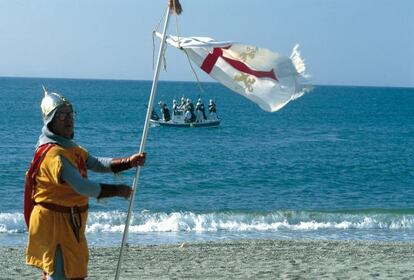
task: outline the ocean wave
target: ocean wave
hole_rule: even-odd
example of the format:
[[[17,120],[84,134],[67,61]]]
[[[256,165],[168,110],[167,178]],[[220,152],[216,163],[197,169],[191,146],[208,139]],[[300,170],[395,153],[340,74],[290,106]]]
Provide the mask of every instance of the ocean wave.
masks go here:
[[[316,231],[329,229],[343,231],[356,229],[361,230],[386,230],[390,231],[407,230],[414,230],[414,214],[405,214],[382,211],[375,212],[371,211],[366,211],[359,213],[288,211],[279,211],[259,213],[249,212],[233,212],[229,211],[223,212],[200,213],[188,212],[153,212],[144,210],[133,215],[131,220],[130,233],[173,232],[192,232],[196,233],[213,232],[261,232],[282,230],[287,231]],[[126,217],[126,213],[117,211],[99,212],[90,212],[87,225],[87,232],[93,233],[110,232],[118,233],[123,231]],[[26,231],[23,214],[19,213],[0,213],[0,233],[21,233]]]

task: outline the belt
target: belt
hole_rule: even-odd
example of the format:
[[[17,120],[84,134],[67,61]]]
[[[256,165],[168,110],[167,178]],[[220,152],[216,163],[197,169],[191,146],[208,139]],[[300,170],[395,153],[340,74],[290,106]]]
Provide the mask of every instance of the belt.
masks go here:
[[[44,202],[38,202],[40,203],[35,203],[49,210],[62,213],[73,213],[74,211],[78,213],[82,213],[87,211],[88,207],[88,204],[81,206],[68,207],[50,203]]]

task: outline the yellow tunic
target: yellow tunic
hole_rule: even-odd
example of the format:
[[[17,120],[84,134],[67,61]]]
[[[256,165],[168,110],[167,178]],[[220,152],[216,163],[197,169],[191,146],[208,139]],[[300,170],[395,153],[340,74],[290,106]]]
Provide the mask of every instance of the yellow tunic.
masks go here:
[[[49,210],[37,204],[34,208],[30,218],[28,244],[26,254],[26,263],[40,268],[50,275],[54,274],[56,248],[59,245],[62,251],[64,266],[64,270],[66,278],[82,278],[87,276],[88,254],[87,242],[85,236],[85,231],[87,216],[87,212],[81,213],[81,219],[82,225],[80,231],[80,238],[78,242],[70,224],[70,214]],[[80,172],[82,176],[86,177],[86,160],[88,156],[87,151],[80,147],[65,148],[55,145],[49,150],[40,166],[36,179],[34,187],[34,200],[36,203],[43,202],[51,203],[66,207],[81,206],[88,204],[88,197],[79,194],[74,191],[72,187],[61,181],[60,176],[62,168],[62,164],[60,156],[63,156],[75,166]]]

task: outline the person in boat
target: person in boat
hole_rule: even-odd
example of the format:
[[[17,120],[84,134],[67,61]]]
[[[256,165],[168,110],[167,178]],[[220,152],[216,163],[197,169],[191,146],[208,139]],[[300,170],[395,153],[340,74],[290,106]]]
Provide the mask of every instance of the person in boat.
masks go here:
[[[186,105],[185,110],[190,112],[191,116],[190,120],[192,121],[190,122],[195,122],[196,120],[195,109],[193,104],[190,98],[189,97],[186,101]]]
[[[187,97],[186,104],[186,109],[189,109],[192,113],[193,115],[194,113],[194,108],[195,110],[194,105],[189,97],[188,99]]]
[[[98,198],[121,197],[126,199],[130,197],[131,188],[123,184],[112,184],[98,183],[87,178],[87,171],[117,173],[145,163],[145,153],[137,153],[124,158],[111,158],[95,157],[84,148],[74,142],[74,134],[75,114],[72,104],[60,94],[45,91],[45,95],[41,103],[41,108],[44,124],[36,148],[34,158],[26,174],[24,214],[26,223],[28,227],[28,243],[26,251],[26,264],[42,269],[43,273],[43,279],[83,279],[87,276],[88,252],[85,230],[90,197]]]
[[[171,120],[171,117],[170,112],[167,105],[164,102],[160,101],[159,104],[161,112],[162,117],[165,122],[167,122]]]
[[[181,96],[181,101],[179,105],[179,109],[181,109],[185,110],[186,108],[186,100],[184,96],[182,98]]]
[[[205,108],[201,98],[199,98],[195,108],[196,114],[196,121],[198,122],[202,122],[207,119],[205,113]]]
[[[175,116],[178,109],[178,105],[176,100],[174,98],[172,107],[173,111],[173,113]]]
[[[184,122],[186,123],[190,123],[194,122],[193,117],[193,115],[192,115],[190,110],[188,109],[186,109],[184,115]]]
[[[204,120],[205,120],[207,119],[205,109],[204,103],[203,103],[201,98],[199,98],[198,102],[202,103],[201,104],[201,108]]]
[[[157,121],[159,120],[159,116],[158,115],[154,109],[153,107],[151,114],[151,119]]]
[[[209,109],[209,115],[210,119],[218,119],[216,108],[216,106],[215,102],[211,99],[209,101],[208,111]]]
[[[171,117],[170,112],[168,108],[167,104],[164,103],[163,106],[163,120],[166,121],[166,122],[171,120]]]

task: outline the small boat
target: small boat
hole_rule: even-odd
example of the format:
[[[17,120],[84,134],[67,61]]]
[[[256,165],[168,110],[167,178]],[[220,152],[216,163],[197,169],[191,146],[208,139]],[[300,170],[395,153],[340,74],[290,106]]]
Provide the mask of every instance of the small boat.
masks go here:
[[[215,114],[211,114],[207,119],[200,119],[195,121],[189,122],[185,119],[184,114],[184,110],[178,109],[173,112],[171,120],[167,121],[166,121],[161,118],[151,118],[150,121],[153,126],[176,127],[217,127],[220,125],[221,119],[218,118]]]

